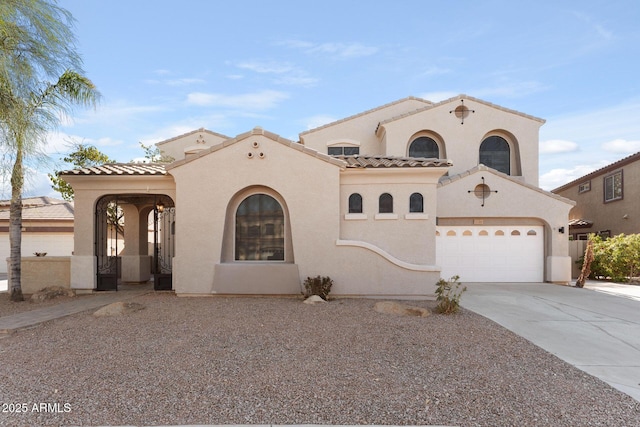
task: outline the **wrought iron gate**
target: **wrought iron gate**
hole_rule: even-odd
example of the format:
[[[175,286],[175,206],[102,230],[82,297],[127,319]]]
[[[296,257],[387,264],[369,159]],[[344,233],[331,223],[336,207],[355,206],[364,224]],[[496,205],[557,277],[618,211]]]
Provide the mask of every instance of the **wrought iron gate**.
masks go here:
[[[154,210],[154,250],[152,271],[154,275],[154,290],[172,290],[172,260],[175,254],[175,207],[171,206],[166,206],[163,202],[158,202]]]
[[[96,207],[95,216],[96,231],[95,242],[95,251],[97,263],[97,284],[96,289],[100,291],[117,290],[117,285],[120,272],[118,255],[119,251],[119,237],[123,236],[123,231],[121,222],[122,216],[121,209],[119,208],[117,199],[106,197],[100,199]]]

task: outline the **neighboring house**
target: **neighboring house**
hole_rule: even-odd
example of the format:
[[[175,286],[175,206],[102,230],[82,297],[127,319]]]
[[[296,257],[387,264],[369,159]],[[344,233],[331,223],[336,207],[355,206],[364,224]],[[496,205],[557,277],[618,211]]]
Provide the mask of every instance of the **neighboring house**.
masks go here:
[[[118,282],[144,282],[153,277],[156,289],[171,289],[180,295],[243,294],[299,294],[302,282],[307,276],[326,275],[334,279],[333,295],[433,296],[437,279],[457,275],[465,282],[570,282],[571,261],[568,255],[567,218],[573,202],[538,188],[538,133],[544,120],[462,95],[437,103],[410,97],[301,133],[299,143],[258,128],[232,138],[202,128],[157,144],[163,153],[177,160],[170,164],[112,164],[60,173],[75,188],[75,251],[71,261],[72,287],[80,291],[116,289]],[[124,214],[124,250],[109,251],[107,212],[115,207]],[[147,248],[147,221],[152,218],[154,244]]]
[[[576,201],[576,206],[569,212],[569,232],[572,239],[577,240],[586,240],[589,233],[595,233],[608,237],[623,233],[628,234],[640,233],[640,151],[553,190],[551,192]]]
[[[71,256],[73,252],[74,238],[74,204],[62,200],[43,196],[23,199],[22,220],[22,241],[21,252],[23,257],[33,256],[37,253],[45,253],[49,256]],[[9,228],[9,216],[10,200],[0,201],[0,260],[0,273],[7,273],[7,264],[6,260],[10,255]]]

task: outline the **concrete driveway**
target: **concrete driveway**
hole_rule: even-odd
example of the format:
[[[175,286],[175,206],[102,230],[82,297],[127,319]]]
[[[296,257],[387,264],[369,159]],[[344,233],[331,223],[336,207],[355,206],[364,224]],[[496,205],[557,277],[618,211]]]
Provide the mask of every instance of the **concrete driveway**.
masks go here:
[[[467,285],[468,290],[462,296],[460,305],[496,322],[558,357],[640,401],[640,300],[613,292],[605,293],[589,287],[583,289],[549,284],[488,284],[472,283]],[[633,288],[626,292],[635,293]]]

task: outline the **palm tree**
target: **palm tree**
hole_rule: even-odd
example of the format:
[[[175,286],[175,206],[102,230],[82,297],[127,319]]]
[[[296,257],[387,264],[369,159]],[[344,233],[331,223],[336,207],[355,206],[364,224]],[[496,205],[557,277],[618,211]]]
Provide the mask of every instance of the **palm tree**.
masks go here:
[[[0,142],[9,153],[12,160],[11,181],[12,193],[10,209],[10,277],[11,299],[18,302],[23,299],[21,288],[21,254],[22,198],[25,159],[37,153],[39,147],[45,143],[47,133],[59,125],[62,115],[68,114],[75,105],[95,105],[99,95],[93,83],[81,74],[81,61],[75,50],[75,38],[70,28],[73,20],[69,12],[57,6],[54,0],[1,0],[0,5]]]

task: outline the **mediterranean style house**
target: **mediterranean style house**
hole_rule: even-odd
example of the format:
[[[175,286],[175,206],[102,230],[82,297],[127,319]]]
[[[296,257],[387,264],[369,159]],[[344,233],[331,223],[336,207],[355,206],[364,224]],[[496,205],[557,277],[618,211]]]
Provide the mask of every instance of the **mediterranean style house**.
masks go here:
[[[120,282],[144,282],[153,278],[155,289],[169,289],[180,295],[247,294],[299,294],[305,277],[321,275],[333,278],[332,294],[347,296],[432,297],[438,279],[459,275],[462,282],[570,282],[571,261],[568,255],[568,214],[574,202],[538,188],[538,133],[544,120],[461,94],[437,104],[412,96],[299,134],[299,141],[291,141],[258,127],[232,138],[202,128],[156,144],[164,154],[176,160],[168,164],[112,164],[60,173],[75,190],[75,244],[71,264],[71,286],[79,291],[115,289]],[[118,229],[124,230],[124,248],[118,248]],[[153,224],[152,238],[148,238],[148,220]]]
[[[593,233],[608,237],[620,234],[633,234],[640,233],[640,151],[555,189],[551,192],[576,201],[576,206],[569,212],[569,230],[571,238],[575,240],[587,240],[588,234]]]

